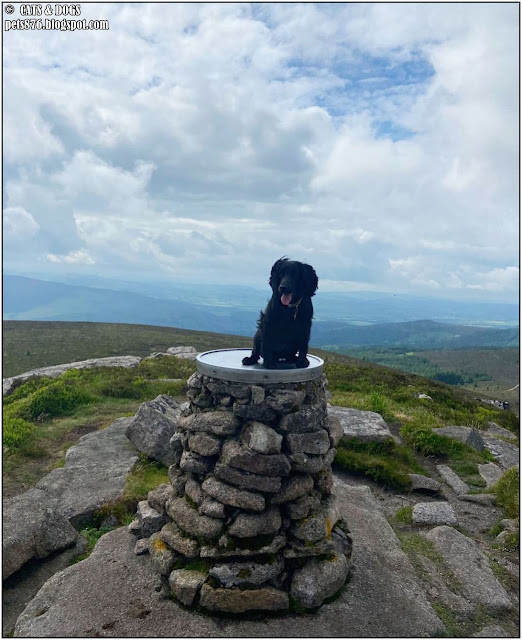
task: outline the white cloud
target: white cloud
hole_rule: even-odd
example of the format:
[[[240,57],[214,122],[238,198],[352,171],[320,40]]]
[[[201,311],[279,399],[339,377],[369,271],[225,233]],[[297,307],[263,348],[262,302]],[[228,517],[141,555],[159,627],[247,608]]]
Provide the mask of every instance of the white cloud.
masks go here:
[[[87,251],[83,249],[78,249],[80,250],[73,251],[66,255],[47,254],[48,261],[54,263],[79,264],[95,264],[96,261],[94,259]]]
[[[37,234],[40,227],[32,215],[22,207],[19,206],[15,207],[7,207],[3,213],[3,230],[7,238],[15,236],[16,237],[31,237]]]
[[[82,18],[110,20],[109,32],[33,32],[29,48],[26,32],[4,32],[4,147],[6,266],[23,261],[12,229],[24,226],[41,247],[29,246],[24,260],[36,270],[43,264],[95,266],[110,273],[163,272],[178,278],[205,278],[210,265],[216,276],[228,282],[264,280],[270,262],[284,254],[311,262],[324,280],[371,288],[412,291],[436,290],[494,297],[502,290],[510,300],[514,294],[512,267],[518,260],[518,8],[508,3],[445,3],[206,4],[82,4]]]

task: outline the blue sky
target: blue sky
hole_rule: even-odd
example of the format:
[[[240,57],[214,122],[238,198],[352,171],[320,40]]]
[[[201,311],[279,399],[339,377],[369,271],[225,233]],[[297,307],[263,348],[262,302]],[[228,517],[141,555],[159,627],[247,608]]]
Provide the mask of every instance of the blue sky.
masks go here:
[[[109,20],[109,31],[4,31],[4,271],[54,279],[71,273],[119,278],[238,283],[264,287],[270,264],[283,254],[315,265],[324,291],[370,290],[510,302],[518,299],[518,5],[498,3],[207,4],[105,3],[81,5],[81,18]]]

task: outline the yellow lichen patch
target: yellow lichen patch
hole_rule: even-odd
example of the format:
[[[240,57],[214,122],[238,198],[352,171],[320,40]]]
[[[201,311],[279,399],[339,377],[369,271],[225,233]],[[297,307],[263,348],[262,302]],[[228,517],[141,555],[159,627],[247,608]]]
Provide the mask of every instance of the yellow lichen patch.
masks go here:
[[[326,519],[327,533],[327,538],[330,538],[333,527],[332,521],[329,518]]]
[[[166,544],[163,540],[159,539],[155,539],[152,543],[152,545],[151,545],[154,549],[156,551],[160,552],[165,550],[168,548]]]

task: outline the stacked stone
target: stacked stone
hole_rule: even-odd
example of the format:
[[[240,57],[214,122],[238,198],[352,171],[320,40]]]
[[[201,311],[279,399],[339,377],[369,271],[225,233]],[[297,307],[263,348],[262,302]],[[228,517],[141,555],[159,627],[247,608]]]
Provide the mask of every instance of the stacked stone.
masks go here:
[[[324,377],[302,383],[250,384],[231,382],[196,373],[188,381],[190,402],[182,406],[177,430],[170,443],[179,461],[169,467],[170,484],[160,486],[139,506],[137,531],[143,539],[138,541],[138,550],[149,550],[153,563],[168,582],[173,596],[187,606],[200,606],[210,611],[239,613],[250,610],[279,611],[289,609],[291,600],[305,608],[314,608],[341,589],[348,575],[351,542],[346,523],[336,513],[331,466],[342,430],[338,419],[327,415]]]

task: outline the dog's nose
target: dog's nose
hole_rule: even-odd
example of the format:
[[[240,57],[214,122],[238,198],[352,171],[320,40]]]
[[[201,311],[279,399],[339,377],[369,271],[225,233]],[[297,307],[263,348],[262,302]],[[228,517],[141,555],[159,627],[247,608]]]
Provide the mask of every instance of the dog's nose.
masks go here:
[[[285,284],[281,284],[279,287],[279,291],[281,294],[290,293],[292,292],[291,288],[287,285]]]

